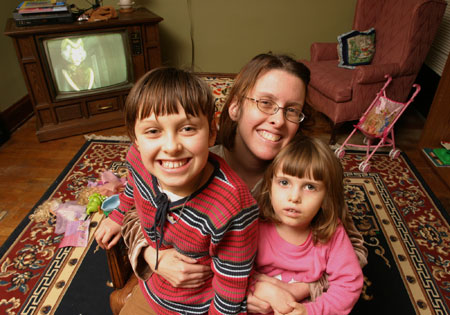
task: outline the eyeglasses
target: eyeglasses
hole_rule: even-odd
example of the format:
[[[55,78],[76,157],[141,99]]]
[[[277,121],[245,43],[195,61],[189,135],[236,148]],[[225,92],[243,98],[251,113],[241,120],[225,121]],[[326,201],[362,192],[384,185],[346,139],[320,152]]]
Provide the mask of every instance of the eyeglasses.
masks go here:
[[[248,97],[244,97],[247,99],[252,101],[256,103],[258,109],[262,112],[267,114],[272,115],[276,114],[280,109],[284,112],[284,116],[288,121],[299,124],[304,120],[305,116],[302,111],[296,108],[292,107],[280,107],[278,104],[271,100],[265,99],[256,99]]]

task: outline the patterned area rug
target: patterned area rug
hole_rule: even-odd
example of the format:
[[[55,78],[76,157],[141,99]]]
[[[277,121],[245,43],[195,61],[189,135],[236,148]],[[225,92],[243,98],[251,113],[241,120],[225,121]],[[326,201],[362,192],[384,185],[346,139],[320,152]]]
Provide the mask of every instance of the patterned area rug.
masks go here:
[[[358,165],[365,156],[360,152],[348,152],[343,159],[346,175],[346,191],[349,208],[359,230],[363,233],[369,252],[369,264],[364,268],[365,280],[364,290],[352,314],[449,314],[450,284],[449,266],[450,232],[448,220],[433,196],[403,154],[397,160],[391,160],[387,153],[376,153],[372,159],[372,173],[365,174],[358,171]],[[96,212],[91,222],[88,246],[84,248],[58,248],[62,236],[54,234],[55,221],[53,217],[41,222],[37,222],[37,216],[25,219],[1,249],[0,272],[0,314],[110,314],[109,298],[112,288],[108,286],[109,278],[104,250],[95,251],[96,244],[92,236],[103,216]],[[84,188],[88,182],[97,180],[103,170],[108,169],[123,175],[126,171],[123,161],[129,145],[126,141],[89,140],[36,206],[50,199],[60,198],[64,201],[76,200],[78,192]]]
[[[369,250],[369,264],[364,268],[365,282],[364,290],[353,312],[359,314],[449,314],[450,290],[449,258],[450,242],[449,217],[404,154],[397,159],[391,160],[387,152],[375,154],[371,160],[371,173],[359,173],[358,166],[366,156],[363,152],[351,151],[343,157],[343,164],[346,171],[346,199],[356,225],[364,237],[366,246]]]

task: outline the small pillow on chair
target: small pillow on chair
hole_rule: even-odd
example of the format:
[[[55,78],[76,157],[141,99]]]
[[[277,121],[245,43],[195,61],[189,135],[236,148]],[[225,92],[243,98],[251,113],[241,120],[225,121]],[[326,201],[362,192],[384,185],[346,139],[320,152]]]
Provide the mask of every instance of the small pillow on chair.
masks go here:
[[[370,29],[362,32],[353,30],[347,33],[338,36],[338,48],[339,62],[338,66],[344,68],[353,69],[357,66],[370,64],[373,58],[375,51],[375,28]]]

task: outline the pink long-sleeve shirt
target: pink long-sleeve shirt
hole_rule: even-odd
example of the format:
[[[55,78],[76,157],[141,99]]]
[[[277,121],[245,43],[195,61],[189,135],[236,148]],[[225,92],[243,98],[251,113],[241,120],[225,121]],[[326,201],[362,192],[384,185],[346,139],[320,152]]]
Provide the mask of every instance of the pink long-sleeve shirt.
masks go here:
[[[309,315],[314,314],[348,314],[359,298],[363,284],[363,274],[349,238],[341,223],[327,244],[313,244],[311,233],[303,244],[297,246],[289,243],[280,237],[274,224],[261,221],[259,229],[259,241],[256,265],[258,272],[280,279],[285,282],[304,282],[309,283],[317,281],[325,272],[328,276],[329,289],[314,301],[305,303]]]

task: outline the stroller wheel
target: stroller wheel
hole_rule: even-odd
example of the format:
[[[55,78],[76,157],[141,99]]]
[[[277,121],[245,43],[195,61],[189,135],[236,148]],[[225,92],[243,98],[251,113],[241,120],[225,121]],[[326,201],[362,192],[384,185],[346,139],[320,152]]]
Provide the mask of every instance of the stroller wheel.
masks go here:
[[[398,158],[400,154],[400,150],[396,149],[392,149],[389,153],[390,158],[392,159],[396,159]]]
[[[335,154],[339,159],[343,158],[345,154],[345,150],[341,147],[340,147],[335,150]]]
[[[366,173],[370,171],[370,164],[366,161],[364,161],[359,164],[359,170],[364,173]]]

